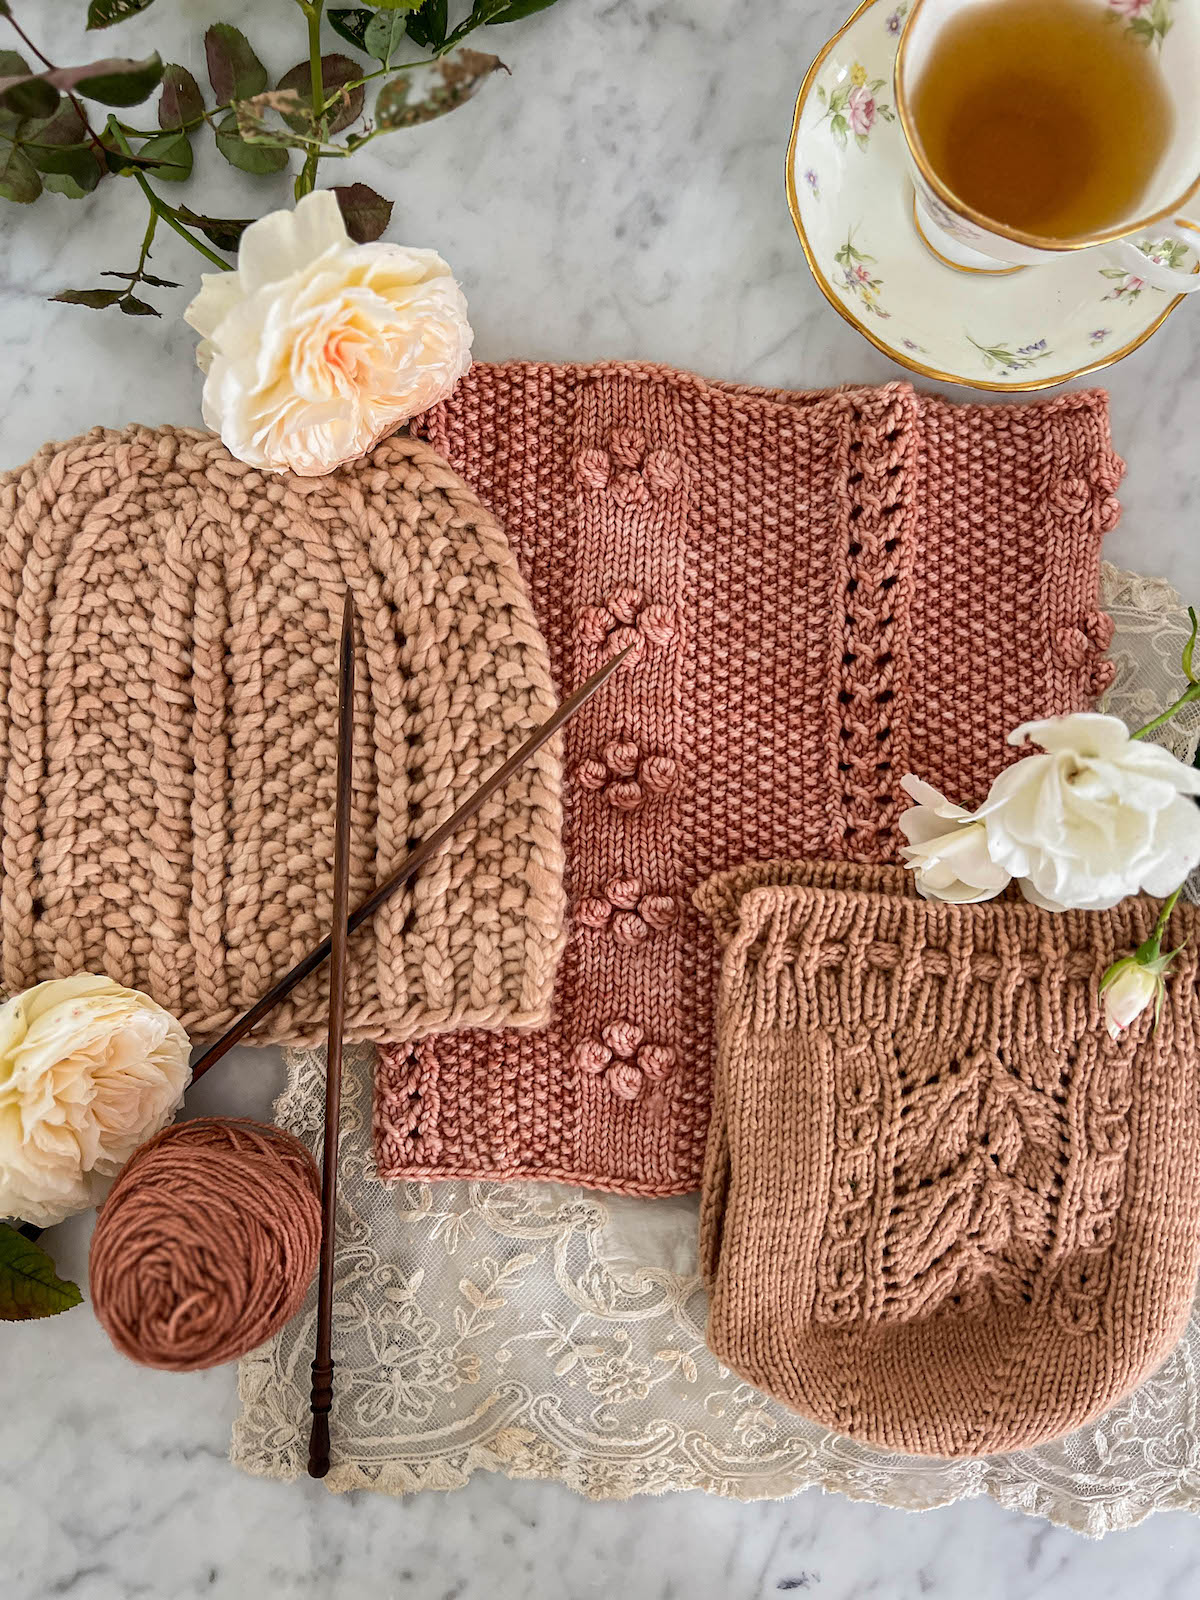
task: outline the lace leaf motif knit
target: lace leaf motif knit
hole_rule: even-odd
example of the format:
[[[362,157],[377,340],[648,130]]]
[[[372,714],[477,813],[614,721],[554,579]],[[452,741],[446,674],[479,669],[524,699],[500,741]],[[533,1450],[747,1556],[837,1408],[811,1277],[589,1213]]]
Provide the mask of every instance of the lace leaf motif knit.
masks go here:
[[[336,652],[344,586],[353,588],[364,642],[358,674],[350,899],[357,903],[554,708],[546,651],[522,582],[496,521],[425,443],[391,437],[362,462],[320,479],[268,476],[231,457],[215,436],[187,429],[137,427],[50,446],[0,484],[0,976],[7,990],[87,969],[148,992],[198,1037],[224,1028],[329,931],[337,717]],[[455,839],[455,847],[392,899],[352,944],[346,1014],[350,1038],[375,1039],[467,1026],[531,1025],[545,1020],[564,931],[558,752],[546,747]],[[326,1035],[326,978],[317,973],[271,1014],[252,1042],[314,1042]]]
[[[904,772],[917,771],[950,795],[978,798],[1012,754],[1004,735],[1023,719],[1086,707],[1111,674],[1101,655],[1112,629],[1097,604],[1099,538],[1115,519],[1120,464],[1110,445],[1104,395],[1084,392],[1029,406],[956,406],[901,385],[806,394],[735,389],[662,368],[628,364],[557,367],[476,365],[451,398],[416,424],[498,515],[529,585],[559,685],[577,682],[626,642],[634,658],[567,730],[566,850],[571,926],[551,1026],[529,1036],[465,1034],[382,1052],[375,1123],[382,1176],[545,1177],[643,1193],[683,1192],[698,1186],[709,1110],[717,947],[688,896],[711,872],[747,860],[796,855],[882,862],[895,854]]]
[[[1115,1043],[1104,1028],[1097,985],[1106,965],[1149,935],[1158,903],[1134,899],[1109,912],[1047,914],[1014,899],[964,907],[920,900],[901,868],[789,864],[750,868],[715,879],[698,893],[726,946],[720,986],[714,1110],[701,1205],[701,1265],[712,1296],[706,1341],[721,1361],[798,1411],[846,1435],[891,1449],[951,1457],[1020,1449],[1077,1427],[1130,1392],[1174,1347],[1190,1315],[1200,1243],[1200,1027],[1195,908],[1181,905],[1173,937],[1190,935],[1158,1030],[1147,1016]]]

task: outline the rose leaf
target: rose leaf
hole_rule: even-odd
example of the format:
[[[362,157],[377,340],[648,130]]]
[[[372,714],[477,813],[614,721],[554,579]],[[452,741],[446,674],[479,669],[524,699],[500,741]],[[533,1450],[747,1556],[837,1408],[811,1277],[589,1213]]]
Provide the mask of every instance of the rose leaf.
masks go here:
[[[87,15],[87,30],[101,29],[114,25],[147,9],[154,0],[90,0]]]
[[[409,37],[419,46],[437,49],[445,43],[448,29],[448,0],[426,0],[420,9],[409,14],[407,26]]]
[[[357,182],[349,185],[332,187],[331,192],[335,195],[349,235],[356,243],[366,243],[378,239],[390,224],[394,204],[363,183]]]
[[[74,198],[79,198],[95,189],[102,174],[94,152],[90,145],[62,146],[42,143],[40,136],[26,145],[26,154],[43,175],[45,188],[62,193]]]
[[[24,152],[15,142],[0,142],[0,198],[26,205],[36,200],[42,192],[42,181],[37,171]]]
[[[287,149],[279,146],[248,142],[239,134],[237,113],[232,111],[219,123],[216,132],[217,149],[229,163],[240,170],[257,175],[274,174],[287,168],[289,161]]]
[[[472,96],[484,80],[497,70],[508,70],[497,57],[465,48],[435,63],[433,69],[442,79],[441,85],[419,101],[408,101],[408,80],[402,76],[390,80],[380,92],[375,109],[377,125],[383,130],[392,130],[419,125],[454,110]]]
[[[144,101],[160,83],[164,65],[156,52],[144,59],[109,58],[72,68],[54,68],[43,76],[52,85],[64,91],[75,90],[83,96],[113,107],[128,107]]]
[[[397,10],[381,10],[376,14],[366,32],[364,48],[375,59],[386,63],[400,46],[407,34],[408,18],[404,12]]]
[[[284,120],[296,133],[310,133],[312,128],[311,107],[311,84],[310,65],[307,59],[287,71],[278,81],[277,89],[295,91],[307,112],[299,116],[284,115]],[[343,85],[359,80],[363,74],[363,66],[338,52],[322,56],[322,76],[325,98],[328,103]],[[360,84],[334,105],[328,130],[330,135],[342,131],[361,116],[366,92]]]
[[[205,48],[209,79],[214,92],[220,102],[249,98],[264,91],[268,81],[266,69],[240,30],[228,24],[218,23],[211,26],[205,34]]]
[[[177,211],[178,218],[187,225],[197,228],[218,248],[230,253],[235,253],[239,246],[242,234],[254,219],[225,219],[208,217],[183,206],[178,206]]]
[[[194,77],[182,66],[172,63],[164,68],[162,91],[158,111],[159,126],[165,130],[175,128],[198,121],[203,116],[204,106],[203,96]]]
[[[131,294],[126,294],[117,301],[119,310],[128,315],[161,317],[161,313],[145,301],[136,298]]]
[[[187,134],[180,130],[169,130],[149,139],[141,145],[137,153],[141,161],[153,161],[155,174],[160,179],[176,182],[185,181],[191,174],[193,163],[193,154],[191,144]]]
[[[0,79],[0,102],[5,108],[21,117],[39,118],[51,116],[57,108],[60,97],[57,88],[44,77],[26,75],[17,77],[6,76]]]
[[[6,1224],[0,1224],[0,1320],[23,1321],[55,1315],[81,1303],[82,1296],[77,1284],[59,1279],[50,1256],[36,1243]]]
[[[94,288],[96,289],[76,289],[66,290],[50,298],[51,302],[77,305],[95,309],[104,309],[115,304],[122,298],[126,291],[119,289]]]
[[[365,49],[365,36],[367,28],[373,19],[373,12],[360,8],[335,8],[326,12],[326,16],[335,32],[349,43],[360,49]]]

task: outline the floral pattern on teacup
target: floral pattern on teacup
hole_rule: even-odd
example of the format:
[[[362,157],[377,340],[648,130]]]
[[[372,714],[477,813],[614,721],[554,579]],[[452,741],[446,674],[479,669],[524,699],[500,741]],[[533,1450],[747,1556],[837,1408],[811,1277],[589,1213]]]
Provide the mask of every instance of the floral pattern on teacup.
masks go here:
[[[1089,343],[1094,346],[1098,346],[1108,339],[1111,335],[1112,329],[1101,327],[1090,331],[1088,335]]]
[[[882,279],[874,275],[871,269],[877,259],[853,246],[853,228],[843,245],[835,252],[834,260],[842,269],[841,278],[835,277],[840,286],[856,298],[867,312],[881,319],[889,319],[890,313],[879,304],[879,296],[883,286]]]
[[[895,36],[899,34],[904,19],[908,11],[908,0],[902,0],[901,4],[897,5],[893,11],[889,13],[885,20],[885,24],[888,34]]]
[[[1145,45],[1161,48],[1163,41],[1173,22],[1170,7],[1173,0],[1108,0],[1109,15],[1124,20],[1126,32],[1140,40]]]
[[[810,167],[804,173],[804,181],[812,194],[814,200],[819,200],[820,196],[820,187],[819,176],[815,169]]]
[[[1102,298],[1107,301],[1122,301],[1129,303],[1136,301],[1144,290],[1157,287],[1138,274],[1120,267],[1110,266],[1099,269],[1101,276],[1113,282],[1113,286]],[[1184,268],[1191,253],[1186,245],[1172,237],[1158,240],[1141,240],[1136,247],[1155,264],[1174,269]]]
[[[981,355],[984,369],[1008,375],[1027,369],[1052,354],[1045,338],[1010,350],[1008,341],[987,344],[979,343],[967,333],[967,340]]]
[[[828,119],[833,136],[840,146],[845,147],[851,134],[861,151],[866,149],[869,135],[878,118],[892,122],[896,117],[892,107],[878,98],[880,91],[884,89],[886,80],[881,77],[869,79],[865,67],[855,60],[846,78],[830,91],[818,84],[817,99],[825,108],[822,120]]]

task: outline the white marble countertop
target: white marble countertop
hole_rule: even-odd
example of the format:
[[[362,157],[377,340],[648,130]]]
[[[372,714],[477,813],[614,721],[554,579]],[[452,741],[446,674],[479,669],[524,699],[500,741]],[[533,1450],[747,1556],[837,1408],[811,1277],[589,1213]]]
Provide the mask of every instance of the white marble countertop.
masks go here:
[[[0,1386],[0,1591],[9,1600],[296,1596],[583,1600],[619,1589],[631,1599],[746,1600],[795,1591],[833,1600],[1052,1600],[1185,1600],[1200,1591],[1200,1520],[1171,1513],[1097,1544],[981,1502],[916,1515],[810,1494],[789,1502],[738,1505],[694,1494],[600,1506],[561,1489],[479,1475],[459,1494],[394,1501],[245,1478],[225,1460],[235,1403],[232,1369],[181,1378],[135,1369],[116,1356],[85,1308],[55,1320],[4,1328]],[[783,201],[782,166],[797,82],[849,1],[563,0],[553,9],[487,39],[514,70],[449,119],[371,146],[351,169],[397,201],[391,237],[440,249],[466,286],[481,357],[649,358],[740,381],[804,387],[904,375],[832,313],[810,280]],[[64,438],[98,423],[200,423],[193,336],[180,319],[200,261],[169,234],[155,250],[154,269],[188,287],[159,295],[161,322],[47,304],[46,295],[135,263],[145,214],[134,185],[113,183],[82,204],[51,196],[22,214],[5,207],[0,245],[0,467],[22,463],[46,438]],[[1112,560],[1171,578],[1187,597],[1200,595],[1195,419],[1200,390],[1200,307],[1184,306],[1149,344],[1096,380],[1111,388],[1115,444],[1128,461],[1123,522],[1107,541]],[[158,45],[201,74],[200,28],[211,19],[242,20],[273,69],[302,55],[301,26],[285,0],[158,7],[112,34],[82,37],[83,0],[29,0],[18,11],[61,61]],[[277,1052],[240,1051],[195,1091],[193,1109],[266,1114],[283,1077]],[[208,151],[187,200],[239,216],[288,203],[288,188],[236,174]],[[82,1218],[50,1235],[63,1271],[85,1275],[88,1225]]]

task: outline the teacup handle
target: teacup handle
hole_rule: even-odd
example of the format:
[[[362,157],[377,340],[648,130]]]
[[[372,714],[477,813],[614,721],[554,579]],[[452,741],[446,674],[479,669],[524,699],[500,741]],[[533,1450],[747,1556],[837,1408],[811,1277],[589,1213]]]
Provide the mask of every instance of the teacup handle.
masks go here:
[[[1159,235],[1161,239],[1175,242],[1190,251],[1193,258],[1193,265],[1176,267],[1153,260],[1130,239],[1116,241],[1115,253],[1127,270],[1151,285],[1172,294],[1197,292],[1200,287],[1200,226],[1178,218],[1174,225],[1162,226]]]

